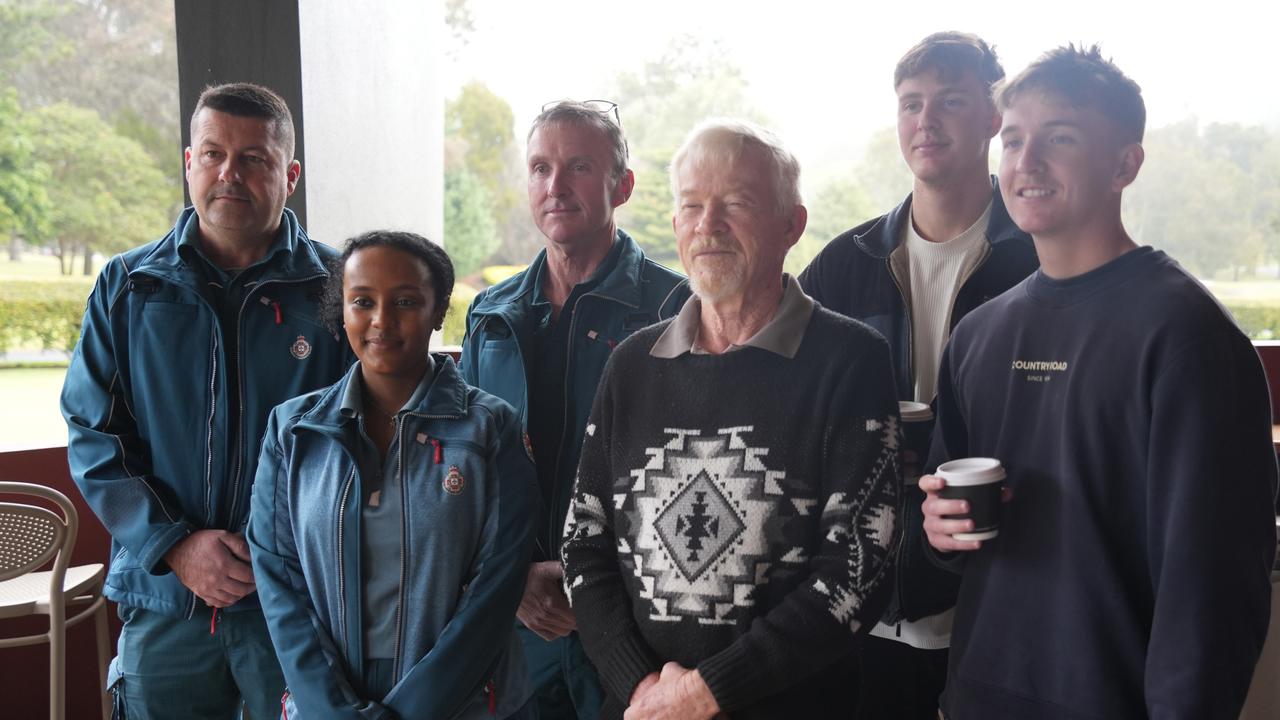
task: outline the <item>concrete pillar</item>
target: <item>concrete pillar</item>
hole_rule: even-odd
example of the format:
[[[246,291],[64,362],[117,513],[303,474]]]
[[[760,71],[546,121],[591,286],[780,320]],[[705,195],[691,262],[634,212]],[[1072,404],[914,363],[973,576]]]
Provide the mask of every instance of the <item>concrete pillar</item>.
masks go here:
[[[302,219],[311,236],[334,245],[361,231],[383,228],[410,230],[440,241],[443,227],[443,97],[438,80],[438,53],[444,30],[442,0],[381,0],[375,3],[353,3],[346,0],[175,0],[183,145],[189,144],[188,120],[200,92],[207,84],[250,80],[270,87],[285,97],[296,119],[297,157],[303,166],[302,181],[288,204]]]

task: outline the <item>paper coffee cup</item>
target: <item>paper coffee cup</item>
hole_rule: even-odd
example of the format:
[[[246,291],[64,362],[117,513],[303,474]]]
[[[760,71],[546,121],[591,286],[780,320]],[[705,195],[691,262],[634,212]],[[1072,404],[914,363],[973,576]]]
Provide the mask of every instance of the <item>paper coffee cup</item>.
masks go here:
[[[921,474],[921,468],[927,456],[932,427],[933,413],[929,405],[925,403],[910,401],[899,401],[899,410],[903,428],[904,444],[902,456],[904,484],[915,486]]]
[[[935,474],[946,481],[946,486],[939,491],[939,496],[948,499],[962,499],[968,501],[970,509],[969,515],[947,515],[945,519],[973,519],[974,529],[969,532],[953,534],[955,540],[986,540],[996,537],[999,532],[998,524],[1001,501],[1001,488],[1006,475],[999,459],[975,457],[953,460],[940,465]]]

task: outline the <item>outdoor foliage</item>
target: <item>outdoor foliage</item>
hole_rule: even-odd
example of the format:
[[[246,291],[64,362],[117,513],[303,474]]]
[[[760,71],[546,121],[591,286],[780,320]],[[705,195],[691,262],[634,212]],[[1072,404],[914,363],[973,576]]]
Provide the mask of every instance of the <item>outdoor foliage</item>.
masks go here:
[[[521,201],[520,189],[524,183],[523,159],[516,144],[513,113],[508,103],[478,81],[463,86],[457,97],[446,103],[445,171],[446,189],[445,246],[457,263],[460,256],[465,262],[465,270],[459,270],[460,277],[475,271],[496,253],[498,261],[523,262],[537,250],[539,243],[529,233],[528,211]]]
[[[83,274],[93,275],[93,252],[114,253],[161,235],[181,206],[180,129],[177,116],[176,46],[170,5],[143,0],[0,0],[0,241],[8,241],[11,260],[19,260],[22,245],[51,247],[63,261],[63,273],[70,274],[75,253],[83,257]]]
[[[455,283],[440,337],[442,344],[449,346],[460,346],[464,337],[466,327],[465,322],[467,311],[472,301],[478,293],[476,289],[464,283]]]
[[[16,347],[38,345],[43,349],[70,352],[78,340],[87,298],[92,288],[92,283],[7,280],[0,284],[0,352],[6,352]]]
[[[40,129],[34,139],[36,163],[49,168],[50,232],[27,236],[31,242],[55,245],[59,258],[68,258],[78,250],[87,258],[95,250],[113,254],[139,245],[162,234],[169,224],[167,186],[162,174],[148,154],[137,142],[119,135],[93,112],[63,102],[37,109],[33,114]],[[92,274],[86,261],[86,275]]]
[[[1280,133],[1262,127],[1233,124],[1212,124],[1202,128],[1192,119],[1148,132],[1144,144],[1146,159],[1137,180],[1125,195],[1125,224],[1137,241],[1165,250],[1194,272],[1207,277],[1226,272],[1235,280],[1242,271],[1252,275],[1260,265],[1280,263]]]
[[[487,191],[471,172],[465,169],[456,169],[445,172],[444,220],[447,231],[447,249],[458,277],[465,277],[478,271],[497,247],[499,239]]]

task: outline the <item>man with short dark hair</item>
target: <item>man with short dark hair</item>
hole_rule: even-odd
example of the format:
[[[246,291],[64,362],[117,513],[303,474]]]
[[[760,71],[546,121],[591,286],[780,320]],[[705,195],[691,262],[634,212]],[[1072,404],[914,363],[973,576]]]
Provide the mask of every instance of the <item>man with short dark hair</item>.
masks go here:
[[[671,162],[678,251],[695,293],[674,320],[640,331],[617,349],[605,370],[588,425],[564,542],[565,580],[587,651],[599,669],[609,698],[601,715],[612,720],[706,720],[720,715],[740,720],[849,717],[857,688],[849,682],[855,638],[879,617],[891,573],[889,556],[897,534],[899,428],[888,349],[872,329],[817,306],[783,270],[785,255],[802,234],[808,217],[799,193],[799,164],[772,133],[745,122],[719,120],[696,127]]]
[[[940,562],[962,572],[944,709],[949,720],[1001,717],[1071,718],[1238,718],[1267,631],[1275,539],[1273,521],[1276,467],[1267,384],[1257,354],[1222,306],[1169,256],[1131,240],[1121,220],[1121,195],[1142,167],[1145,110],[1139,87],[1097,51],[1064,47],[1047,53],[996,93],[1003,116],[1000,187],[1011,217],[1035,238],[1041,270],[960,322],[945,352],[940,373],[934,460],[980,456],[998,458],[1006,468],[1008,494],[995,539],[963,542],[951,536],[974,528],[966,501],[939,498],[943,479],[923,476],[925,533]]]
[[[1031,239],[1010,221],[988,166],[989,143],[1001,125],[990,91],[1005,74],[992,47],[976,35],[941,31],[925,38],[902,57],[894,71],[900,149],[914,177],[913,191],[898,207],[835,238],[799,277],[804,288],[824,307],[871,324],[888,339],[894,357],[898,400],[934,403],[938,362],[952,327],[975,307],[1008,289],[1037,267]],[[859,719],[934,720],[945,677],[956,578],[928,564],[923,555],[918,490],[911,481],[904,497],[907,532],[899,557],[897,590],[884,619],[863,642]]]
[[[526,446],[534,458],[542,497],[542,512],[537,525],[534,559],[517,616],[541,720],[595,719],[604,694],[578,637],[575,616],[564,593],[559,555],[563,528],[587,418],[602,370],[614,347],[633,332],[676,313],[689,294],[682,277],[648,259],[632,238],[615,225],[613,211],[629,199],[634,183],[616,104],[600,101],[550,103],[534,121],[528,137],[528,200],[534,222],[547,244],[526,270],[476,296],[469,310],[461,365],[466,381],[513,404],[526,427]]]
[[[249,552],[243,533],[260,442],[270,410],[284,400],[336,381],[353,359],[345,343],[324,328],[317,315],[319,295],[333,250],[309,239],[285,203],[300,177],[291,113],[282,99],[268,88],[239,82],[205,89],[191,118],[191,145],[184,153],[191,202],[167,237],[116,256],[104,267],[92,292],[62,393],[62,409],[69,426],[68,459],[74,480],[113,538],[113,551],[105,594],[119,605],[124,625],[109,682],[129,718],[229,718],[244,707],[255,720],[278,715],[284,682],[257,599]]]

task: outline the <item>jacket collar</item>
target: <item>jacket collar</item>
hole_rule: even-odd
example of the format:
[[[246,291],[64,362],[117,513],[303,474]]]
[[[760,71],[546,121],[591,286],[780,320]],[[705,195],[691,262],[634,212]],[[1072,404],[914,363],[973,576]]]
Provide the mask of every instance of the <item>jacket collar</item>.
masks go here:
[[[316,251],[294,213],[286,207],[282,213],[280,230],[267,255],[259,263],[266,266],[257,279],[258,283],[280,278],[299,279],[328,274],[328,267]],[[193,207],[188,207],[180,215],[170,233],[153,247],[130,272],[159,276],[169,281],[193,285],[200,284],[198,273],[179,252],[180,246],[192,244],[199,220]]]
[[[637,243],[624,231],[619,228],[616,232],[615,241],[621,247],[613,269],[587,295],[604,297],[633,308],[639,308],[641,301],[641,274],[643,267],[644,255]],[[473,309],[472,313],[501,313],[505,306],[515,304],[530,305],[537,296],[537,282],[546,264],[546,251],[544,247],[538,254],[526,270],[518,275],[489,289],[483,301]]]
[[[863,232],[856,237],[856,242],[863,251],[877,258],[888,258],[897,247],[901,239],[905,223],[910,222],[910,210],[912,197],[910,193],[901,204],[887,214],[877,219]],[[992,195],[992,205],[985,236],[990,244],[995,245],[1007,240],[1023,236],[1022,231],[1013,223],[1003,202],[996,177],[991,175]]]
[[[434,378],[428,390],[416,406],[410,410],[411,414],[455,419],[465,416],[467,407],[467,388],[451,356],[443,353],[433,353],[434,367]],[[356,419],[342,412],[343,403],[350,383],[359,382],[360,362],[355,362],[341,380],[325,390],[312,408],[301,415],[294,430],[308,429],[332,436],[343,436],[346,426]]]

